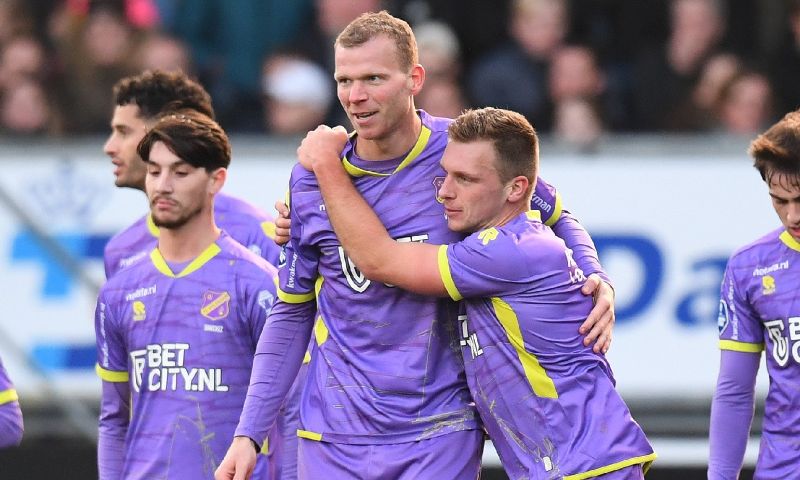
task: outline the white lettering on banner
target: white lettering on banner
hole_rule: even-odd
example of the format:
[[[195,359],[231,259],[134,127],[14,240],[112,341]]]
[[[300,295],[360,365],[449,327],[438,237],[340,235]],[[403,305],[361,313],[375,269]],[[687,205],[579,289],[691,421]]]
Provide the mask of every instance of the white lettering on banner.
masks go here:
[[[186,354],[191,345],[183,343],[148,344],[145,349],[137,350],[130,352],[131,360],[133,367],[133,387],[136,392],[140,392],[144,385],[146,391],[199,391],[226,392],[230,389],[223,382],[221,368],[185,368]],[[148,370],[146,385],[142,382],[146,368]]]

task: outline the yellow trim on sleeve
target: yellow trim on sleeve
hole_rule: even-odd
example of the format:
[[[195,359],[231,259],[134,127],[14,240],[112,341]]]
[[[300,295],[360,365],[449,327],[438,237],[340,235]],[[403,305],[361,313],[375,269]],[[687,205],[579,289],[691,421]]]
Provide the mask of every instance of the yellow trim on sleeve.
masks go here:
[[[444,285],[448,293],[453,300],[458,301],[463,298],[456,286],[452,277],[447,256],[447,251],[448,245],[440,245],[437,254],[439,272]]]
[[[214,257],[220,253],[221,249],[216,243],[212,243],[197,257],[193,260],[178,274],[173,273],[163,256],[157,248],[153,249],[150,254],[150,258],[156,269],[166,276],[173,278],[180,278],[188,275],[199,269]]]
[[[644,473],[647,473],[652,463],[657,457],[656,453],[652,453],[647,455],[632,458],[588,471],[572,475],[568,475],[563,477],[564,480],[583,480],[596,477],[631,466],[641,464]]]
[[[719,348],[722,350],[726,350],[742,352],[749,353],[759,353],[764,350],[764,343],[754,343],[742,342],[731,340],[719,340]]]
[[[277,296],[283,301],[287,303],[296,304],[305,303],[309,301],[313,301],[315,298],[315,293],[311,292],[303,294],[294,294],[285,292],[279,288],[277,288]]]
[[[299,438],[303,438],[315,441],[321,441],[322,439],[322,434],[305,430],[298,429],[297,431],[297,435]]]
[[[560,193],[556,192],[554,209],[552,214],[543,223],[548,226],[554,225],[559,219],[563,211],[563,206],[561,197]]]
[[[97,375],[103,380],[108,382],[117,383],[123,383],[129,381],[129,373],[126,371],[116,371],[108,370],[103,368],[97,363],[95,369]]]
[[[523,339],[517,316],[509,304],[497,297],[492,297],[491,299],[495,314],[505,331],[509,341],[516,351],[521,364],[531,387],[533,391],[537,396],[545,398],[559,398],[553,381],[547,374],[545,370],[539,363],[537,358],[531,353],[526,350]]]
[[[19,398],[16,390],[14,388],[0,391],[0,405],[2,405],[19,400]]]
[[[265,221],[260,224],[260,226],[263,232],[269,239],[274,239],[276,234],[276,224],[271,221]]]

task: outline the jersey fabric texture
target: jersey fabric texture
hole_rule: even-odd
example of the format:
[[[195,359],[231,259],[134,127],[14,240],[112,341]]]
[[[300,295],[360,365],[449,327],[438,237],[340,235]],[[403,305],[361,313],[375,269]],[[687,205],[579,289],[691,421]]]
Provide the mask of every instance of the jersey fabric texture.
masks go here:
[[[456,244],[441,246],[439,252],[440,272],[445,286],[453,300],[465,299],[466,315],[459,319],[462,349],[469,386],[482,420],[511,479],[590,478],[638,464],[650,464],[656,456],[644,433],[615,389],[615,380],[606,357],[584,345],[578,329],[592,309],[592,299],[580,292],[585,277],[562,240],[539,221],[540,212],[528,211],[500,227],[485,229]]]
[[[122,477],[127,479],[172,478],[210,479],[230,444],[246,394],[256,344],[275,296],[275,268],[224,233],[179,273],[173,272],[158,250],[152,249],[146,261],[137,262],[109,280],[100,291],[95,318],[98,354],[97,374],[106,382],[128,382],[131,392],[131,416],[126,435],[126,453]],[[261,456],[256,478],[265,478],[266,457]]]
[[[729,260],[722,283],[719,317],[719,345],[721,349],[758,354],[764,349],[770,381],[765,404],[760,447],[755,472],[755,478],[792,478],[797,476],[797,466],[800,462],[800,451],[796,448],[797,438],[800,433],[800,401],[795,384],[800,372],[800,297],[797,292],[800,287],[800,244],[782,227],[735,252]]]

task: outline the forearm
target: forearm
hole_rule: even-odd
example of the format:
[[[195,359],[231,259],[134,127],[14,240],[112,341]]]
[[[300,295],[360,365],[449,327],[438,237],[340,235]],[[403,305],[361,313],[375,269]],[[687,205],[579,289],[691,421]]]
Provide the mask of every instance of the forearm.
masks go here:
[[[310,339],[316,305],[313,301],[294,305],[279,300],[273,307],[259,340],[254,358],[250,384],[239,423],[234,435],[249,437],[261,446],[269,430],[275,422],[279,409],[297,374]]]
[[[103,390],[100,409],[98,436],[98,471],[100,480],[120,479],[122,475],[125,457],[125,438],[129,426],[130,410],[130,395],[127,383],[113,383],[104,381],[102,385]]]
[[[723,350],[721,354],[720,369],[718,380],[712,403],[709,443],[710,447],[708,478],[724,480],[737,478],[743,462],[754,408],[754,388],[761,355],[751,353],[728,351]]]
[[[573,251],[573,258],[586,276],[596,272],[606,283],[611,283],[610,279],[602,269],[594,243],[586,230],[571,213],[564,211],[557,222],[552,226],[554,233],[564,241],[567,247]]]
[[[4,448],[19,445],[22,439],[23,431],[24,430],[21,412],[18,401],[14,401],[0,405],[0,448]]]
[[[381,267],[392,259],[391,251],[395,243],[376,214],[356,189],[338,158],[316,162],[314,171],[318,180],[328,215],[337,237],[348,255],[359,269],[369,278],[373,279]]]

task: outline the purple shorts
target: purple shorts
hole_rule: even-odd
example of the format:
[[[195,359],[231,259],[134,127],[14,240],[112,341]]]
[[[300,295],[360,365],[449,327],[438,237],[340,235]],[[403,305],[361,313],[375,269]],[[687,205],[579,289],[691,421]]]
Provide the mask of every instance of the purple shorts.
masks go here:
[[[323,442],[300,438],[298,446],[298,478],[302,480],[326,478],[347,479],[439,480],[443,479],[462,480],[475,480],[479,478],[484,440],[483,433],[480,429],[452,433],[424,440],[395,444],[359,445]]]

